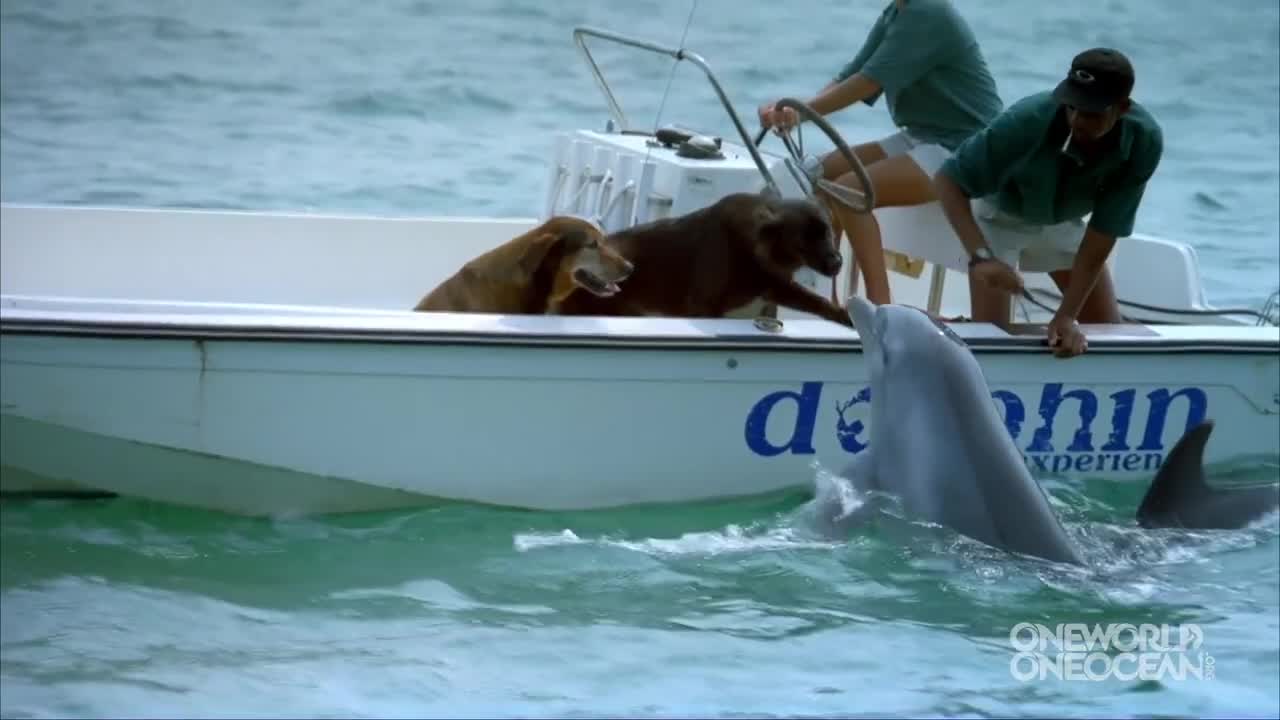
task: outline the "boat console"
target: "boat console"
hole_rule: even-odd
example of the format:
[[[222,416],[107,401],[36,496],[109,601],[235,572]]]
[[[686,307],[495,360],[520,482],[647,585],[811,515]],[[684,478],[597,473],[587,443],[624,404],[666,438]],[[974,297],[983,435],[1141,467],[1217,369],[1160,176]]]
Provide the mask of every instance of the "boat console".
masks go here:
[[[670,126],[655,133],[579,130],[556,135],[547,194],[541,217],[559,214],[580,215],[594,219],[607,231],[612,232],[662,218],[680,216],[713,203],[730,193],[763,191],[767,187],[756,165],[742,145]],[[771,170],[776,169],[783,159],[769,153],[761,153]],[[786,196],[800,193],[793,182],[786,189]]]

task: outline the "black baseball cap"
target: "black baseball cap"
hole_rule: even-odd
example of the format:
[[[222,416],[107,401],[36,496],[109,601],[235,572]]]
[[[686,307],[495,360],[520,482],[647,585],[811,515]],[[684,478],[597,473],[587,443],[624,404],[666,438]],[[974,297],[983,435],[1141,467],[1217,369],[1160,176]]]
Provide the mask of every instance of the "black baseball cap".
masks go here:
[[[1052,94],[1060,103],[1078,108],[1087,112],[1100,112],[1129,97],[1134,84],[1134,71],[1127,57],[1119,51],[1108,48],[1094,48],[1080,53],[1073,60],[1067,76],[1058,85]]]

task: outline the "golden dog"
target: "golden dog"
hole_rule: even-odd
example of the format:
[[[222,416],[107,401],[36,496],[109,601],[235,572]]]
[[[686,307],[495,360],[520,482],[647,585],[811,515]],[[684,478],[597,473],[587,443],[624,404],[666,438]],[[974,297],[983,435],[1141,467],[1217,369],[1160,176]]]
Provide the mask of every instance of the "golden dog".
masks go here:
[[[415,306],[414,311],[513,314],[556,314],[561,304],[579,289],[603,299],[619,292],[619,286],[633,271],[632,263],[602,242],[603,234],[594,224],[575,217],[555,216],[533,229],[473,259],[429,293]]]

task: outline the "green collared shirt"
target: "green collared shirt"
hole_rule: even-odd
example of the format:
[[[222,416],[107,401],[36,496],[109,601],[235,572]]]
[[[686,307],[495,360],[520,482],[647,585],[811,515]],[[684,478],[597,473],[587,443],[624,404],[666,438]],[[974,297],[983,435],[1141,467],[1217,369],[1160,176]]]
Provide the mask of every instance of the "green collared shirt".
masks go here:
[[[870,31],[860,51],[833,79],[838,83],[859,72],[881,85],[881,92],[865,100],[866,105],[873,106],[881,94],[886,96],[890,115],[896,125],[924,142],[937,143],[952,151],[968,137],[988,124],[1003,108],[994,79],[971,29],[948,0],[908,0],[900,12],[892,0]]]
[[[1135,101],[1118,122],[1107,150],[1089,162],[1082,158],[1068,142],[1070,132],[1064,109],[1048,91],[1025,97],[1009,107],[986,128],[966,140],[940,168],[972,198],[994,196],[995,204],[1003,211],[1034,224],[1054,224],[1092,214],[1088,224],[1094,229],[1117,238],[1132,235],[1136,215],[1147,184],[1160,162],[1163,146],[1162,129],[1152,115]]]

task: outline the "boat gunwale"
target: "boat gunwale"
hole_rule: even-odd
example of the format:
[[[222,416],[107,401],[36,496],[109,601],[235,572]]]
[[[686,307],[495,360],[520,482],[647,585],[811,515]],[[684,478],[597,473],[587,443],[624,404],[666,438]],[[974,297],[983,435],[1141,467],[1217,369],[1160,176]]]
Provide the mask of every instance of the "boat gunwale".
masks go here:
[[[549,331],[536,333],[515,329],[498,332],[487,330],[445,330],[427,327],[384,328],[343,326],[339,323],[327,325],[290,325],[244,322],[199,323],[184,321],[112,317],[104,320],[64,317],[13,317],[11,312],[0,314],[0,335],[79,337],[152,340],[242,341],[460,346],[495,346],[618,349],[746,350],[768,352],[861,352],[862,342],[853,329],[847,338],[767,334],[667,335],[660,332],[620,335],[597,331]],[[1119,337],[1102,334],[1091,338],[1089,354],[1239,354],[1280,356],[1280,335],[1254,338],[1211,338],[1193,339],[1155,335]],[[1018,353],[1045,353],[1047,339],[1038,333],[963,338],[972,351],[979,354]]]

